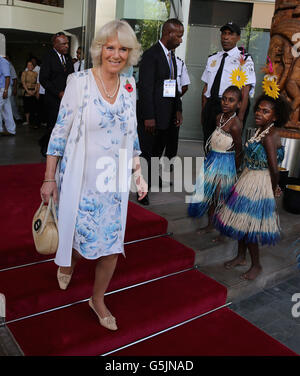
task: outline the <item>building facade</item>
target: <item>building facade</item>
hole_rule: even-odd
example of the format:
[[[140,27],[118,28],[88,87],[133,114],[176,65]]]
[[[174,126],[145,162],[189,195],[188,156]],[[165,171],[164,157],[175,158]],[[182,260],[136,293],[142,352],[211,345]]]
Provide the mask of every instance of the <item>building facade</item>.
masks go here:
[[[184,123],[181,130],[180,137],[186,139],[202,139],[202,132],[200,123],[201,105],[201,94],[203,86],[201,79],[208,55],[220,50],[220,27],[230,20],[239,24],[242,30],[240,45],[251,54],[254,61],[257,75],[256,95],[261,92],[260,84],[262,77],[261,68],[265,63],[269,42],[269,31],[275,6],[275,0],[252,1],[176,0],[22,0],[0,0],[0,55],[9,54],[18,74],[23,71],[27,59],[33,56],[41,58],[50,44],[50,37],[58,31],[63,31],[70,37],[71,53],[72,57],[76,58],[76,50],[79,45],[88,50],[95,33],[100,26],[113,19],[124,19],[128,21],[135,31],[144,51],[159,39],[161,26],[164,21],[171,17],[179,18],[183,22],[185,29],[183,44],[177,49],[176,54],[185,60],[191,80],[188,92],[183,98]],[[85,64],[87,68],[91,66],[91,58],[86,53]],[[253,121],[253,116],[249,116],[247,125],[250,126]]]

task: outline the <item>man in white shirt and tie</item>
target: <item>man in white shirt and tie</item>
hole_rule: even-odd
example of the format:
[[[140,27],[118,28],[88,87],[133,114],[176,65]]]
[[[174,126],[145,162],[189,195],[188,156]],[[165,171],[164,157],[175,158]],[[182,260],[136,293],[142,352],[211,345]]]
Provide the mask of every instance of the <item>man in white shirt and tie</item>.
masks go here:
[[[208,139],[213,132],[216,126],[216,117],[221,111],[221,98],[224,91],[233,84],[230,78],[233,70],[239,68],[242,62],[243,69],[247,76],[246,86],[242,87],[242,104],[238,114],[241,122],[245,123],[249,109],[249,96],[253,95],[256,82],[256,78],[254,69],[254,65],[251,56],[238,48],[237,44],[240,39],[241,30],[239,26],[231,21],[221,27],[221,39],[222,51],[217,52],[209,56],[207,62],[205,70],[202,76],[202,80],[205,83],[202,94],[202,122],[204,138],[204,149]]]

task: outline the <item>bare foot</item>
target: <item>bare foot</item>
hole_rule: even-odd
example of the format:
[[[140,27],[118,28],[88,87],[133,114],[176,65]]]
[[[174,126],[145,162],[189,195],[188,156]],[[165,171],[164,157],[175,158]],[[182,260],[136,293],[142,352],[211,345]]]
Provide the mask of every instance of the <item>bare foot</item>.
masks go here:
[[[247,280],[251,281],[255,279],[261,273],[262,269],[263,268],[259,265],[260,266],[253,266],[246,272],[244,273],[239,277],[243,280]]]
[[[199,229],[196,233],[200,235],[207,234],[213,232],[215,229],[213,225],[207,225],[206,227],[202,228]]]
[[[238,255],[237,257],[229,261],[224,263],[224,267],[228,270],[229,270],[237,266],[242,266],[246,265],[246,259],[243,257]]]
[[[220,235],[215,238],[211,240],[213,241],[211,242],[218,243],[224,242],[225,238],[225,237],[224,235]]]

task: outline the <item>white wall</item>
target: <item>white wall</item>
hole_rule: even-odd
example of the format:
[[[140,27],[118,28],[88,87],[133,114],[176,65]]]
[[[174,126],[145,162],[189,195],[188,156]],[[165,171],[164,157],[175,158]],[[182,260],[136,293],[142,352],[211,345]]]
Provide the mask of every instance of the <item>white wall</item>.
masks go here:
[[[57,32],[57,30],[61,30],[63,26],[63,8],[60,8],[48,6],[43,6],[22,1],[15,0],[15,6],[0,5],[0,22],[1,28],[15,29],[28,31],[48,33],[52,34]]]
[[[270,29],[271,27],[272,20],[274,13],[275,8],[275,4],[259,3],[255,3],[253,8],[252,21],[252,27],[255,28]]]
[[[97,0],[96,10],[95,29],[95,33],[102,26],[108,22],[114,20],[115,20],[116,10],[116,0]]]
[[[64,30],[76,28],[82,26],[83,3],[83,0],[64,0],[64,15],[63,28]]]
[[[83,0],[65,0],[64,4],[64,8],[49,6],[16,0],[14,1],[14,5],[6,5],[8,0],[0,0],[0,22],[1,28],[6,28],[31,31],[36,32],[41,32],[53,34],[60,30],[64,30],[82,27]]]

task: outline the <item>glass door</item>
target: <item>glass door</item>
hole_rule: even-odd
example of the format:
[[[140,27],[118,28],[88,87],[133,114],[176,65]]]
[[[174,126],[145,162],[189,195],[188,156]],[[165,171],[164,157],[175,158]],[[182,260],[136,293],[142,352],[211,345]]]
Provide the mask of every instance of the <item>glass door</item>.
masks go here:
[[[201,96],[204,84],[201,79],[203,73],[205,69],[208,56],[218,51],[222,48],[220,42],[220,27],[230,20],[239,24],[242,30],[241,39],[239,46],[243,45],[247,51],[249,43],[249,28],[253,5],[249,4],[227,1],[195,0],[191,0],[188,31],[186,55],[185,60],[190,78],[191,82],[188,91],[183,98],[183,112],[184,120],[180,135],[181,138],[192,139],[202,139],[203,135],[201,121]]]
[[[58,32],[64,32],[69,39],[70,45],[69,52],[75,64],[77,57],[76,51],[80,45],[84,51],[89,49],[90,39],[94,36],[95,14],[92,10],[95,6],[96,0],[0,0],[0,55],[8,57],[16,73],[17,85],[16,95],[13,96],[14,108],[14,118],[16,125],[16,137],[0,137],[0,148],[2,152],[0,156],[0,164],[28,163],[35,162],[39,160],[44,161],[40,154],[39,140],[45,131],[46,116],[41,122],[36,121],[40,126],[33,126],[34,122],[27,124],[24,105],[24,91],[21,81],[22,72],[26,71],[26,63],[30,60],[37,64],[36,70],[41,65],[43,58],[52,47],[51,37]],[[8,134],[4,120],[4,130],[1,135]],[[86,68],[89,64],[89,56],[84,62]],[[41,114],[46,113],[44,106]]]

